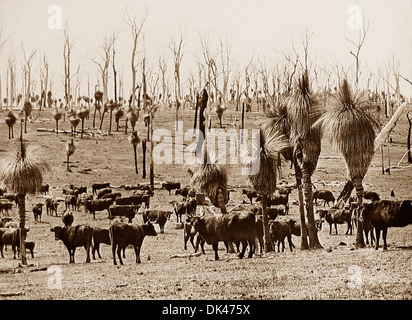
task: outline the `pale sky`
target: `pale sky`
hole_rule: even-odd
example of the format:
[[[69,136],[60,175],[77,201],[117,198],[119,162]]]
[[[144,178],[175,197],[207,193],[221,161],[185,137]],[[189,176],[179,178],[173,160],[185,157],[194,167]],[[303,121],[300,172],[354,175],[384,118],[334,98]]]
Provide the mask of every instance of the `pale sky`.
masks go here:
[[[412,0],[342,0],[338,1],[316,0],[259,0],[255,1],[233,0],[152,0],[148,1],[132,0],[0,0],[0,21],[3,31],[0,43],[6,38],[11,36],[0,53],[0,73],[3,98],[5,94],[7,60],[9,56],[16,57],[17,76],[21,79],[21,41],[27,52],[37,49],[33,65],[33,77],[39,77],[39,63],[44,53],[48,60],[54,88],[62,88],[63,62],[63,30],[52,30],[48,28],[48,21],[52,14],[48,13],[48,7],[55,5],[61,7],[62,24],[68,21],[70,37],[75,38],[72,53],[72,71],[80,64],[83,85],[89,75],[93,92],[97,77],[97,67],[89,58],[99,59],[99,47],[114,31],[119,35],[116,44],[116,68],[123,73],[125,90],[129,90],[131,79],[130,61],[132,46],[130,29],[124,21],[127,11],[130,17],[142,18],[146,5],[148,16],[143,29],[144,39],[139,44],[139,50],[145,49],[148,62],[156,70],[159,56],[167,57],[169,78],[173,77],[172,54],[168,46],[172,36],[177,36],[181,30],[186,37],[182,65],[182,81],[186,82],[189,70],[197,77],[196,55],[201,57],[200,35],[209,39],[212,49],[216,48],[221,38],[231,40],[233,66],[245,66],[252,58],[272,66],[284,57],[279,52],[292,52],[292,42],[300,53],[303,30],[308,29],[313,34],[309,44],[309,56],[320,66],[335,64],[354,65],[354,57],[348,53],[355,48],[344,37],[357,40],[358,31],[348,28],[348,20],[351,16],[347,9],[353,5],[359,6],[369,22],[369,31],[360,55],[361,68],[369,67],[373,72],[388,65],[394,55],[399,62],[402,75],[412,80]],[[412,97],[412,86],[401,80],[403,94]]]

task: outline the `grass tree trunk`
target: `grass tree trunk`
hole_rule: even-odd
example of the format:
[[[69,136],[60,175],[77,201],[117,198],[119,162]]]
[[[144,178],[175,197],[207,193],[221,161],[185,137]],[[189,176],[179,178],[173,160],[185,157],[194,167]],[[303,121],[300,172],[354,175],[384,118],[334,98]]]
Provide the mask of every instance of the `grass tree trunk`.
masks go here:
[[[70,155],[71,154],[67,153],[67,171],[71,172],[69,171],[71,171],[70,168],[70,159],[69,161],[70,157]]]
[[[18,206],[20,222],[20,234],[19,232],[20,238],[20,250],[21,264],[23,265],[27,265],[26,251],[25,247],[26,231],[25,224],[26,220],[25,205],[25,194],[18,194]]]
[[[356,217],[357,221],[356,243],[356,247],[361,248],[365,247],[365,244],[363,236],[363,223],[361,218],[360,220],[360,211],[362,211],[358,209]],[[355,187],[356,192],[357,196],[357,201],[358,208],[361,208],[361,207],[363,200],[363,193],[364,191],[362,183],[362,179],[356,178],[354,179],[353,180],[353,184]]]
[[[143,172],[142,177],[144,180],[146,177],[146,141],[147,143],[146,139],[143,139],[142,141],[142,145],[143,161],[143,170],[142,168]]]
[[[268,196],[266,195],[262,195],[261,203],[263,219],[264,232],[265,252],[269,252],[273,251],[272,241],[271,236],[269,230],[269,217],[267,211]]]
[[[303,185],[304,193],[306,204],[306,208],[307,222],[309,237],[309,249],[319,249],[323,248],[319,241],[314,217],[313,198],[313,194],[311,178],[311,174],[306,171],[309,171],[305,168],[304,164],[302,169],[303,177]]]
[[[302,186],[302,173],[300,168],[295,157],[294,156],[293,163],[295,170],[295,174],[298,193],[299,201],[299,207],[301,226],[301,250],[308,250],[309,248],[308,241],[307,228],[305,228],[306,224],[305,213],[304,202]]]
[[[135,173],[138,174],[137,158],[137,145],[133,145],[134,153],[134,159],[135,169]]]

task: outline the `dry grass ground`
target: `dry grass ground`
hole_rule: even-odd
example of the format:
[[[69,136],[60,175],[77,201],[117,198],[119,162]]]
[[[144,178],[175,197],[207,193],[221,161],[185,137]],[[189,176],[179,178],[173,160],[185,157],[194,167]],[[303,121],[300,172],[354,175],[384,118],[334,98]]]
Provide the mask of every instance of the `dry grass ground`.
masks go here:
[[[195,251],[189,246],[186,252],[183,247],[183,230],[175,228],[175,216],[166,225],[164,234],[145,238],[141,253],[142,263],[137,266],[132,248],[126,251],[125,266],[113,266],[110,247],[105,245],[100,246],[103,259],[94,260],[89,264],[84,263],[86,256],[83,248],[78,248],[75,256],[76,264],[69,264],[68,254],[62,242],[54,240],[54,235],[50,230],[50,225],[61,225],[61,217],[50,217],[43,213],[41,224],[35,222],[31,210],[31,203],[44,200],[39,197],[29,197],[26,208],[30,229],[28,239],[36,242],[35,255],[33,259],[28,255],[29,267],[19,267],[19,260],[13,260],[11,250],[5,252],[5,259],[0,259],[0,299],[185,299],[357,299],[412,299],[412,226],[388,229],[388,251],[376,250],[372,248],[354,249],[355,235],[345,235],[346,226],[339,225],[339,235],[329,235],[329,227],[325,224],[319,235],[321,243],[326,250],[300,251],[300,238],[293,237],[296,251],[276,252],[239,260],[235,254],[225,252],[224,245],[220,245],[220,261],[215,261],[211,246],[206,245],[206,255],[188,258],[177,258],[172,256]],[[29,143],[38,144],[44,157],[50,163],[52,170],[45,175],[45,183],[52,185],[54,195],[61,196],[61,188],[69,183],[89,186],[96,182],[109,182],[115,186],[134,184],[149,181],[141,178],[141,155],[139,155],[139,175],[134,174],[133,149],[123,131],[100,137],[75,138],[76,151],[71,158],[71,172],[66,171],[65,145],[70,139],[70,135],[38,132],[36,128],[54,128],[50,109],[45,109],[34,123],[28,123],[28,132],[24,137]],[[365,189],[377,191],[384,198],[390,199],[390,190],[394,189],[397,199],[410,199],[412,191],[411,183],[412,169],[404,163],[389,174],[381,175],[381,156],[379,152],[375,157],[364,182]],[[345,182],[345,165],[341,156],[332,152],[328,141],[324,138],[318,167],[313,177],[314,185],[318,188],[329,188],[337,197]],[[396,165],[406,150],[407,123],[402,119],[393,133],[393,142],[390,146],[392,165]],[[184,184],[189,184],[189,175],[183,165],[156,165],[155,170],[156,180],[179,180]],[[245,177],[239,174],[239,165],[232,165],[229,172],[229,184],[237,191],[231,194],[233,202],[241,202],[244,198],[240,192],[246,183]],[[82,209],[75,216],[75,223],[88,223],[93,226],[109,226],[106,213],[97,213],[95,220]],[[6,123],[0,118],[0,154],[15,150],[19,139],[8,140]],[[179,199],[176,195],[169,196],[167,190],[156,190],[151,203],[152,207],[171,208],[168,200]],[[173,129],[174,111],[161,111],[156,114],[155,128]],[[53,289],[53,274],[47,272],[50,266],[59,266],[61,273],[61,289]],[[193,111],[184,110],[181,114],[186,131],[193,125]],[[294,183],[294,178],[286,163],[281,182]],[[223,123],[226,128],[232,127],[235,112],[225,112]],[[261,116],[257,113],[248,113],[246,119],[247,128],[251,128],[254,120]],[[146,129],[140,118],[137,126],[141,136],[145,135]],[[298,206],[292,203],[290,216],[298,218]],[[69,130],[71,124],[67,121],[59,124],[60,129]],[[297,190],[292,190],[291,201],[297,200]],[[19,218],[15,207],[12,215],[14,220]],[[108,122],[107,118],[102,130],[107,132]],[[19,136],[19,127],[15,126],[15,137]],[[141,223],[143,219],[139,215],[134,222]],[[91,126],[91,120],[87,120],[85,127]],[[389,160],[385,154],[386,167]],[[64,210],[60,204],[59,214]],[[119,189],[124,195],[129,192]],[[33,115],[39,115],[35,109]]]

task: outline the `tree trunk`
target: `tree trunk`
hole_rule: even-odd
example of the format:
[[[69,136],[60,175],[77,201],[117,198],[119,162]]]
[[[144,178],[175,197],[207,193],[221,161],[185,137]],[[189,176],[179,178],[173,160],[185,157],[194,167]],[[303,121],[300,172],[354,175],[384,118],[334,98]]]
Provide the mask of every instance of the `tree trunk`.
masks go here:
[[[93,118],[93,128],[95,128],[95,121],[97,109],[96,106],[95,106]]]
[[[409,123],[408,132],[407,142],[408,158],[408,163],[412,163],[411,145],[411,141],[412,127],[412,118],[409,118],[408,114],[407,113],[408,125]]]
[[[199,101],[199,94],[196,94],[196,102],[195,111],[194,124],[194,128],[193,126],[194,131],[196,130],[197,126],[198,109],[199,107],[198,103]]]
[[[20,223],[20,250],[21,264],[23,265],[27,265],[26,251],[25,246],[26,233],[25,222],[26,218],[25,207],[25,194],[19,194],[18,197],[18,203]]]
[[[308,241],[307,236],[308,238],[307,232],[305,214],[304,203],[302,185],[302,173],[300,168],[295,157],[293,159],[293,163],[295,170],[295,174],[298,191],[299,199],[299,209],[300,213],[301,229],[301,250],[308,250],[309,248]]]
[[[338,202],[342,199],[344,203],[345,202],[349,199],[352,191],[354,187],[354,185],[352,181],[350,180],[348,180],[340,194],[337,199],[337,203]]]
[[[56,120],[56,134],[58,134],[58,120]]]
[[[303,176],[303,185],[306,204],[306,212],[308,224],[307,224],[309,236],[309,249],[321,249],[323,248],[318,239],[317,230],[314,217],[313,200],[313,195],[311,177],[304,165],[302,170]]]
[[[27,131],[27,116],[25,116],[24,127],[24,132],[26,135]]]
[[[353,179],[353,183],[356,189],[356,192],[358,200],[357,204],[358,206],[356,218],[357,220],[357,224],[356,243],[356,247],[361,248],[365,247],[365,244],[363,236],[363,223],[361,218],[360,220],[360,209],[362,205],[363,199],[363,191],[362,179]]]
[[[67,171],[70,171],[69,160],[70,156],[68,152],[67,154]]]
[[[105,111],[104,109],[102,115],[99,129],[102,130],[102,126],[104,118],[105,112]]]
[[[126,116],[125,125],[125,133],[127,136],[128,124],[128,119]]]
[[[142,141],[143,163],[143,173],[142,178],[145,179],[146,177],[146,141],[144,138]]]
[[[133,144],[134,153],[134,157],[135,169],[136,174],[138,174],[137,158],[137,145]]]
[[[265,248],[265,252],[267,253],[273,251],[272,241],[271,236],[269,230],[269,217],[267,211],[267,204],[268,200],[267,195],[262,195],[261,203],[263,219],[263,228],[264,234]]]
[[[82,124],[81,137],[82,138],[83,138],[84,128],[84,118],[81,119]]]
[[[110,109],[110,114],[109,129],[109,134],[111,134],[112,124],[112,109]]]

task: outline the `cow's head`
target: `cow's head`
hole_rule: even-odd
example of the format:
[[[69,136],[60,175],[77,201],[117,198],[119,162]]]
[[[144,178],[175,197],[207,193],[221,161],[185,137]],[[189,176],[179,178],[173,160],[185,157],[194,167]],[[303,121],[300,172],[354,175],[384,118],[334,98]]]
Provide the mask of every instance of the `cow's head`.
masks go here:
[[[63,227],[57,226],[50,229],[51,232],[54,232],[55,236],[55,240],[60,240],[66,229],[65,227]]]
[[[172,216],[172,211],[165,211],[165,215],[168,220],[170,220],[171,214]]]
[[[145,228],[144,229],[145,235],[150,236],[157,236],[157,233],[155,229],[154,224],[153,224],[149,221],[141,227]]]

